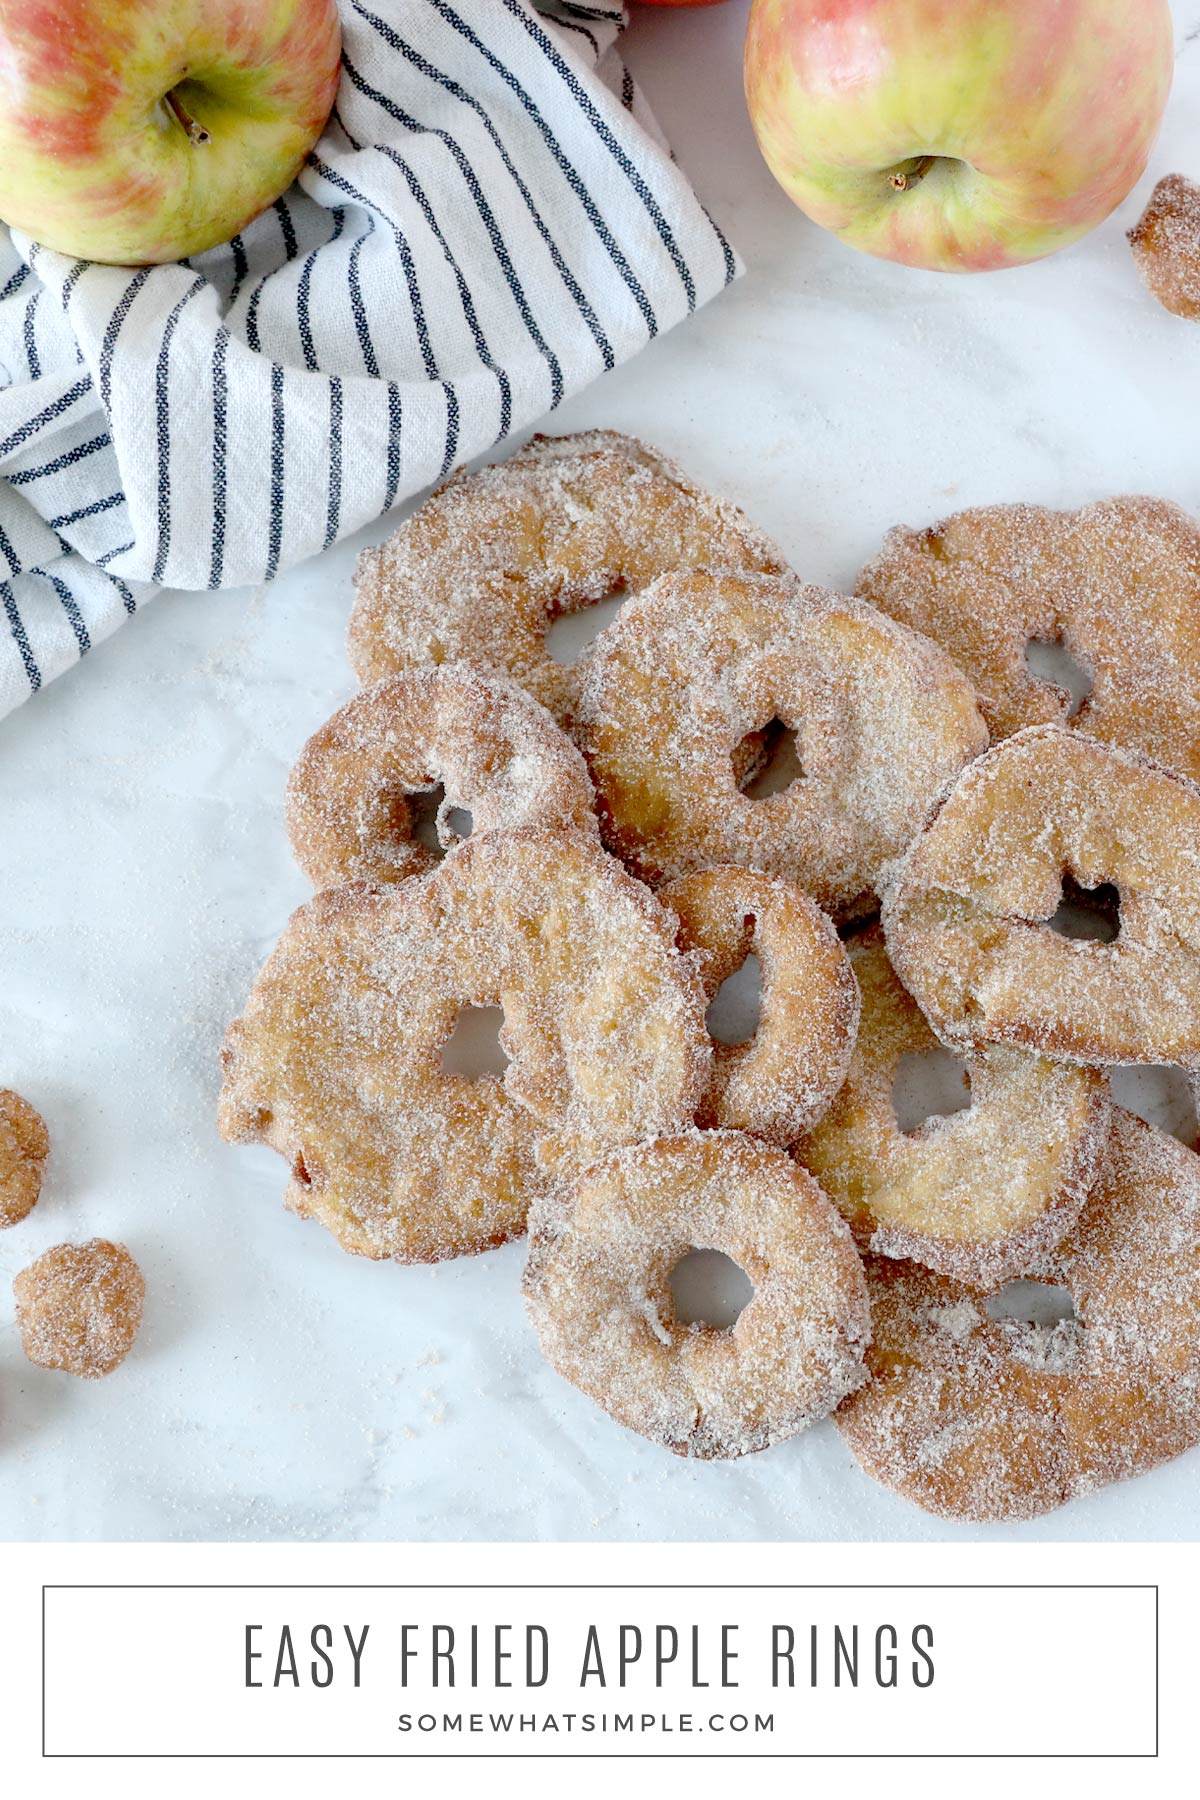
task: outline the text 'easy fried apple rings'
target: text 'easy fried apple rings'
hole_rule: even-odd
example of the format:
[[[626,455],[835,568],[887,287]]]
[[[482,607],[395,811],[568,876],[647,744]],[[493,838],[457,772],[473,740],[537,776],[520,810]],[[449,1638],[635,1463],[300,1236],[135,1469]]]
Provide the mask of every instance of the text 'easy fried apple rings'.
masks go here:
[[[1002,505],[965,511],[924,532],[897,528],[859,578],[858,593],[888,614],[939,643],[973,681],[994,740],[1038,723],[1063,723],[1105,742],[1142,752],[1192,778],[1200,778],[1200,526],[1178,507],[1152,498],[1123,496],[1064,513],[1028,505]],[[1092,684],[1075,711],[1076,694],[1036,674],[1028,659],[1031,645],[1062,645]]]
[[[477,1252],[521,1233],[531,1196],[553,1179],[572,1176],[605,1148],[690,1122],[706,1081],[709,1061],[700,984],[674,943],[674,919],[583,834],[520,830],[471,839],[428,874],[378,889],[356,883],[326,891],[294,915],[226,1038],[220,1126],[228,1141],[264,1141],[286,1158],[293,1170],[285,1204],[322,1222],[352,1253],[414,1263]],[[445,1070],[441,1056],[463,1010],[502,1007],[501,1043],[510,1060],[503,1076],[470,1077]]]
[[[287,826],[295,856],[317,889],[349,880],[394,881],[431,867],[437,856],[414,836],[419,798],[442,789],[436,817],[436,833],[445,850],[460,841],[453,815],[467,812],[474,832],[525,826],[595,829],[591,786],[581,754],[538,703],[510,682],[458,666],[415,671],[383,679],[346,703],[310,738],[292,772],[287,793]]]
[[[952,1047],[1006,1042],[1085,1064],[1170,1063],[1200,1069],[1200,788],[1163,768],[1055,726],[1028,729],[1002,743],[966,771],[900,866],[882,913],[892,962],[939,1037]],[[1119,909],[1113,941],[1068,938],[1053,927],[1064,895],[1108,894]]]
[[[1106,1142],[1111,1113],[1107,1083],[1100,1072],[1050,1060],[1004,1044],[979,1052],[966,1067],[970,1105],[948,1114],[935,1113],[908,1131],[900,1125],[894,1097],[898,1070],[911,1057],[915,1083],[932,1055],[945,1057],[922,1014],[894,974],[879,930],[871,930],[849,948],[862,996],[862,1020],[845,1082],[825,1117],[793,1149],[849,1221],[859,1243],[883,1255],[906,1258],[975,1285],[994,1285],[1023,1274],[1058,1243],[1073,1224],[1091,1189]]]
[[[812,1179],[781,1152],[738,1133],[714,1132],[668,1137],[619,1151],[586,1172],[576,1188],[533,1214],[524,1292],[544,1355],[554,1368],[623,1425],[684,1457],[728,1458],[767,1448],[825,1416],[863,1380],[863,1353],[871,1331],[863,1266],[844,1223]],[[695,1247],[723,1252],[743,1269],[755,1292],[730,1330],[680,1322],[672,1299],[671,1274]]]
[[[606,842],[644,878],[656,883],[725,862],[790,879],[827,910],[846,916],[868,907],[886,864],[904,849],[943,790],[988,741],[971,686],[937,647],[860,602],[801,585],[794,577],[699,573],[666,575],[630,604],[595,643],[581,707],[580,741],[589,762]],[[777,722],[794,733],[802,774],[781,792],[752,800],[737,785],[734,756],[744,737]]]
[[[754,872],[729,866],[698,872],[660,891],[660,900],[680,918],[679,946],[694,955],[708,1002],[752,954],[760,962],[761,998],[758,1024],[750,1040],[739,1043],[714,1042],[710,1081],[697,1116],[698,1125],[746,1131],[785,1148],[824,1112],[845,1077],[858,1024],[859,1000],[855,978],[832,922],[794,885]]]
[[[874,1337],[867,1359],[872,1378],[839,1412],[836,1423],[867,1473],[924,1509],[945,1517],[983,1521],[1032,1518],[1104,1485],[1145,1472],[1200,1443],[1200,1157],[1119,1109],[1100,1175],[1080,1221],[1044,1275],[1067,1289],[1075,1316],[1039,1324],[985,1304],[979,1292],[908,1263],[868,1259]]]
[[[636,592],[664,571],[701,565],[773,570],[785,566],[777,548],[734,506],[698,488],[663,454],[619,433],[600,431],[559,438],[536,438],[501,464],[455,476],[384,543],[359,557],[349,643],[351,663],[364,684],[399,670],[460,660],[507,671],[565,724],[572,722],[581,677],[578,667],[552,660],[545,639],[554,620],[621,592]]]

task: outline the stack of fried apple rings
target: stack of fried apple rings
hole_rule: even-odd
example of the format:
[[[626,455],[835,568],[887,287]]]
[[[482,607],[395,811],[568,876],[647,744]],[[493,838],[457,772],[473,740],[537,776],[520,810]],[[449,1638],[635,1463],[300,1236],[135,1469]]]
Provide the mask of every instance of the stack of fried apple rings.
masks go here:
[[[1200,1155],[1112,1100],[1113,1071],[1127,1065],[1200,1071],[1200,531],[1165,502],[1119,498],[1072,513],[997,506],[889,537],[850,597],[805,584],[747,518],[646,445],[600,431],[532,442],[498,466],[458,475],[359,564],[349,653],[364,687],[309,738],[289,781],[286,816],[294,853],[316,893],[289,921],[225,1039],[220,1126],[229,1141],[266,1143],[288,1162],[287,1204],[357,1255],[413,1265],[482,1252],[528,1233],[524,1298],[547,1361],[621,1425],[684,1457],[727,1458],[767,1449],[831,1415],[862,1470],[921,1508],[961,1520],[1026,1519],[1200,1445]],[[697,1319],[675,1279],[694,1251],[726,1256],[747,1276],[753,1296],[730,1320]],[[472,1067],[452,1047],[478,1014],[499,1020],[499,1068]],[[601,605],[607,622],[572,662],[555,655],[557,621]],[[1051,651],[1070,661],[1086,697],[1037,665]]]

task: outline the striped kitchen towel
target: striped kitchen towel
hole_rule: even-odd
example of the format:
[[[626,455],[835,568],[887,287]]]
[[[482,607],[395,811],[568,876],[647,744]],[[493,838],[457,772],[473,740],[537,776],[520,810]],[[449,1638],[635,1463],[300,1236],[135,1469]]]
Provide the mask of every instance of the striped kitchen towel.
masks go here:
[[[739,270],[733,252],[676,167],[616,50],[625,12],[614,0],[343,0],[344,64],[338,102],[326,132],[294,189],[232,243],[183,264],[136,271],[74,261],[0,230],[0,600],[0,712],[6,711],[82,655],[163,586],[195,590],[262,581],[335,541],[542,415],[717,293]]]

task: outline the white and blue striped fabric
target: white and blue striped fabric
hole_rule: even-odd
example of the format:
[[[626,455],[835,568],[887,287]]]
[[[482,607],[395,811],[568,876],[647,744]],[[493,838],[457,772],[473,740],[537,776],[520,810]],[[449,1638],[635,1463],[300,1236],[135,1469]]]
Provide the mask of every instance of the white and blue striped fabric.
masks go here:
[[[343,0],[344,68],[336,110],[298,185],[239,237],[189,264],[134,270],[77,262],[0,231],[0,712],[8,710],[84,654],[163,586],[194,590],[261,582],[369,521],[543,414],[713,296],[739,272],[733,251],[673,163],[615,48],[625,17],[615,0]]]

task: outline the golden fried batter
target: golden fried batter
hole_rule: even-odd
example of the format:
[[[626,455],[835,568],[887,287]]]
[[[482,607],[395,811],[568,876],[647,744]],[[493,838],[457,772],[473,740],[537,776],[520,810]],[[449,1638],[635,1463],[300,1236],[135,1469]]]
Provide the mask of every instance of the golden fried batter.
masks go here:
[[[1185,512],[1163,500],[1123,496],[1064,513],[1028,505],[1002,505],[963,511],[926,532],[899,528],[890,533],[879,556],[860,575],[857,592],[883,612],[939,643],[975,684],[993,740],[1032,724],[1059,722],[1100,741],[1143,752],[1179,772],[1200,780],[1200,528]],[[1029,643],[1060,643],[1093,683],[1077,713],[1067,689],[1036,676],[1026,660]]]
[[[618,1151],[584,1175],[573,1193],[558,1197],[534,1214],[524,1288],[530,1315],[549,1363],[620,1423],[685,1457],[731,1459],[793,1436],[830,1411],[863,1380],[863,1353],[871,1332],[863,1267],[846,1227],[817,1185],[784,1154],[739,1133],[714,1132],[668,1137]],[[672,1269],[693,1248],[719,1249],[739,1265],[754,1285],[754,1296],[729,1331],[680,1323],[669,1291]]]
[[[317,889],[348,880],[393,881],[433,866],[437,856],[414,837],[415,800],[440,786],[444,793],[435,824],[444,849],[460,841],[451,816],[457,808],[470,814],[475,833],[522,825],[595,830],[591,785],[580,753],[539,704],[508,681],[458,666],[414,671],[384,679],[347,702],[307,743],[292,772],[287,795],[287,827],[296,859]]]
[[[26,1357],[34,1364],[91,1380],[110,1374],[129,1354],[141,1323],[145,1286],[140,1270],[126,1247],[101,1239],[93,1239],[80,1245],[64,1244],[53,1247],[16,1276],[13,1286],[18,1324]]]
[[[555,1179],[568,1179],[609,1146],[689,1124],[707,1080],[709,1059],[700,983],[674,944],[674,920],[588,836],[526,829],[473,837],[428,874],[376,889],[360,883],[327,890],[295,914],[226,1037],[220,1127],[227,1140],[270,1143],[292,1167],[286,1205],[325,1224],[347,1251],[417,1263],[480,1251],[522,1233],[529,1201]],[[470,1078],[442,1068],[441,1054],[462,1008],[503,1008],[502,1043],[510,1060],[503,1077]]]
[[[824,1112],[845,1077],[858,1025],[859,997],[851,967],[831,921],[792,884],[746,870],[726,866],[697,873],[660,891],[660,900],[680,918],[680,946],[695,956],[707,1000],[711,1002],[724,982],[753,954],[759,959],[761,972],[760,1018],[752,1039],[738,1044],[714,1042],[712,1074],[696,1120],[700,1126],[743,1130],[785,1148]]]
[[[23,1097],[11,1090],[3,1089],[0,1093],[0,1228],[15,1225],[27,1217],[38,1200],[50,1146],[49,1133],[40,1115]]]
[[[1186,320],[1200,320],[1200,185],[1175,172],[1160,179],[1141,218],[1129,235],[1139,273],[1150,291],[1168,311]]]
[[[849,947],[862,997],[862,1021],[845,1083],[825,1116],[793,1149],[847,1218],[860,1244],[884,1255],[907,1258],[962,1280],[990,1286],[1020,1275],[1058,1243],[1077,1218],[1092,1185],[1108,1134],[1111,1113],[1107,1082],[1099,1071],[1053,1061],[1003,1044],[976,1053],[969,1063],[970,1106],[947,1116],[932,1116],[913,1131],[901,1130],[892,1098],[900,1061],[936,1050],[937,1039],[891,967],[879,930],[871,930]]]
[[[934,820],[915,841],[885,902],[883,917],[892,963],[939,1037],[953,1048],[1005,1042],[1087,1065],[1167,1062],[1200,1069],[1200,788],[1169,770],[1055,726],[1041,726],[1007,739],[964,773]],[[1119,932],[1113,941],[1076,941],[1052,929],[1067,880],[1085,893],[1114,887],[1119,897]]]
[[[359,557],[349,643],[351,663],[364,684],[399,670],[465,660],[486,668],[506,670],[566,726],[574,719],[581,668],[551,660],[545,637],[554,620],[619,592],[637,592],[664,571],[699,566],[778,570],[785,566],[779,551],[735,506],[702,490],[659,451],[615,432],[597,431],[559,438],[537,437],[506,461],[471,474],[460,471],[386,542]]]
[[[862,603],[801,585],[794,577],[697,572],[665,576],[629,605],[596,643],[581,708],[580,740],[591,769],[605,841],[645,879],[655,882],[725,862],[792,881],[828,911],[845,916],[868,909],[887,862],[905,848],[944,789],[988,741],[972,688],[940,650]],[[795,734],[803,774],[783,791],[756,800],[739,791],[733,756],[742,738],[777,721]]]
[[[983,1521],[1033,1518],[1095,1488],[1148,1471],[1200,1442],[1200,1157],[1119,1109],[1101,1173],[1076,1230],[1040,1274],[1070,1291],[1076,1317],[1048,1326],[989,1316],[979,1292],[908,1263],[869,1258],[874,1340],[867,1357],[872,1379],[840,1410],[836,1421],[863,1468],[876,1479],[926,1510],[946,1517]]]

